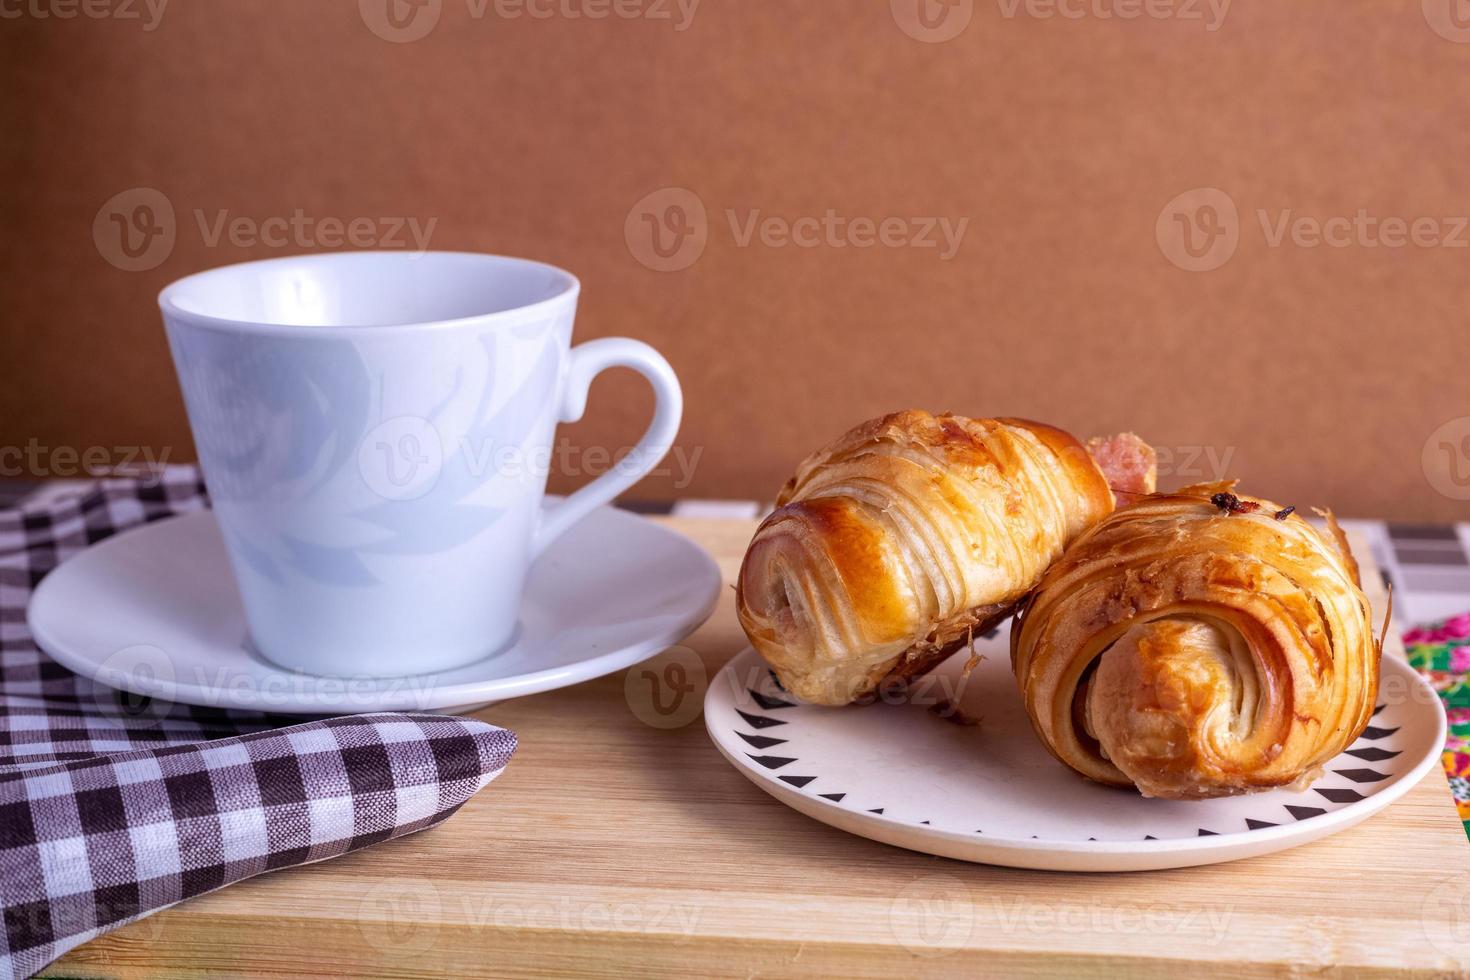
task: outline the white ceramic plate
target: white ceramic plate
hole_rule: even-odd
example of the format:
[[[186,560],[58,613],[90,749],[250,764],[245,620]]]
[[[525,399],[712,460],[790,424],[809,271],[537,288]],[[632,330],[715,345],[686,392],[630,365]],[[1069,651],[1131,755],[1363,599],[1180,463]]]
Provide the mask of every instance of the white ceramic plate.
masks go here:
[[[62,564],[39,584],[28,608],[28,622],[39,647],[70,670],[122,690],[168,701],[295,714],[325,714],[388,710],[457,710],[563,687],[626,668],[656,654],[688,635],[708,617],[718,598],[722,577],[713,559],[686,537],[631,514],[603,507],[555,541],[532,569],[513,645],[469,666],[436,674],[387,679],[322,677],[289,671],[265,661],[249,648],[244,617],[214,515],[206,511],[160,521],[111,537]]]
[[[1325,775],[1304,792],[1281,789],[1230,799],[1191,802],[1145,799],[1133,790],[1107,787],[1084,780],[1052,758],[1034,735],[1009,668],[1008,629],[1003,628],[975,644],[985,658],[966,681],[961,678],[965,655],[954,656],[914,689],[907,703],[880,703],[836,709],[803,704],[784,692],[753,649],[736,656],[718,675],[706,694],[704,718],[713,742],[735,767],[778,800],[817,820],[864,837],[935,855],[1006,866],[1071,871],[1130,871],[1201,865],[1278,851],[1323,837],[1356,824],[1399,798],[1437,764],[1445,736],[1445,715],[1435,692],[1406,663],[1384,658],[1379,710],[1359,741],[1326,766]],[[957,702],[960,715],[980,723],[968,726],[939,716]]]

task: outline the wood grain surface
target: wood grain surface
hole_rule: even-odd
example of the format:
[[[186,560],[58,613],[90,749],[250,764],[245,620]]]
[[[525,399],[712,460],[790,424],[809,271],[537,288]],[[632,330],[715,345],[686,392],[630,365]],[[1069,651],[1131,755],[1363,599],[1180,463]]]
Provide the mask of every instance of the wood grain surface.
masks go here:
[[[781,806],[726,764],[709,742],[696,713],[666,692],[663,717],[651,709],[641,667],[628,673],[487,708],[479,716],[517,731],[522,747],[506,773],[442,827],[315,866],[276,872],[183,904],[80,947],[45,972],[56,977],[580,975],[587,976],[1180,976],[1437,976],[1470,974],[1470,852],[1443,779],[1435,772],[1384,813],[1334,837],[1275,855],[1210,867],[1128,874],[1066,874],[994,868],[929,857],[841,833]],[[728,594],[711,620],[688,641],[709,676],[744,645]],[[754,525],[748,522],[675,520],[670,523],[713,551],[729,581]],[[1370,586],[1380,580],[1368,561]]]

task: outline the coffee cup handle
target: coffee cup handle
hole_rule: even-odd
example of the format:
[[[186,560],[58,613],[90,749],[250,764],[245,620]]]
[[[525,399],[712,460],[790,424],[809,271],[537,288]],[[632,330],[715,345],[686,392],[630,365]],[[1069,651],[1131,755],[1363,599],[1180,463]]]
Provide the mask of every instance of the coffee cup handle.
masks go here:
[[[653,388],[656,400],[652,420],[639,442],[614,467],[543,512],[532,541],[532,558],[538,557],[558,537],[594,509],[610,501],[652,471],[671,448],[682,417],[682,391],[674,371],[662,355],[644,342],[623,338],[603,338],[582,343],[571,350],[557,417],[564,424],[579,421],[584,414],[590,384],[599,373],[613,367],[629,367],[643,376]]]

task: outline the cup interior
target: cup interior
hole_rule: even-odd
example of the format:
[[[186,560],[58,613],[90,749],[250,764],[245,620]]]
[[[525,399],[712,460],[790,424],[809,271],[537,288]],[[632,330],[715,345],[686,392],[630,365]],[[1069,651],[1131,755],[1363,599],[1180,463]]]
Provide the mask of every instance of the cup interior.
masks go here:
[[[191,319],[280,327],[383,327],[432,323],[508,313],[548,302],[578,290],[576,278],[563,270],[538,262],[500,256],[450,252],[349,252],[297,256],[225,266],[181,279],[166,288],[158,299],[165,311]]]

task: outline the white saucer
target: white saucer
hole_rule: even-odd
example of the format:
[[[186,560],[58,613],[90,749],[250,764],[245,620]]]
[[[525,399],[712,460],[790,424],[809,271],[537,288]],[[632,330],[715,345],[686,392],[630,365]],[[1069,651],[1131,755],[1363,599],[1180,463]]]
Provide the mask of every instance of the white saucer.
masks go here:
[[[531,571],[515,643],[473,665],[437,674],[390,679],[318,677],[276,667],[248,648],[244,616],[214,515],[205,511],[159,521],[111,537],[62,564],[42,581],[29,602],[28,623],[38,645],[64,667],[115,688],[171,702],[296,714],[330,714],[388,710],[464,710],[505,699],[560,688],[630,667],[684,638],[710,616],[719,595],[721,576],[713,559],[684,536],[626,512],[603,507],[555,541]]]
[[[1234,798],[1194,802],[1145,799],[1134,790],[1107,787],[1081,779],[1050,756],[1032,731],[1010,670],[1007,628],[975,644],[985,658],[962,684],[963,653],[950,659],[910,695],[913,703],[826,708],[802,704],[782,690],[753,649],[736,656],[716,677],[705,696],[704,720],[715,745],[737,769],[778,800],[819,821],[864,837],[926,853],[982,863],[1064,871],[1131,871],[1209,864],[1283,850],[1351,827],[1399,798],[1438,764],[1445,737],[1445,714],[1435,691],[1404,662],[1384,658],[1379,709],[1361,739],[1325,767],[1325,774],[1303,793],[1282,789]],[[961,714],[980,723],[968,727],[936,716],[925,705],[945,704],[958,692]]]

